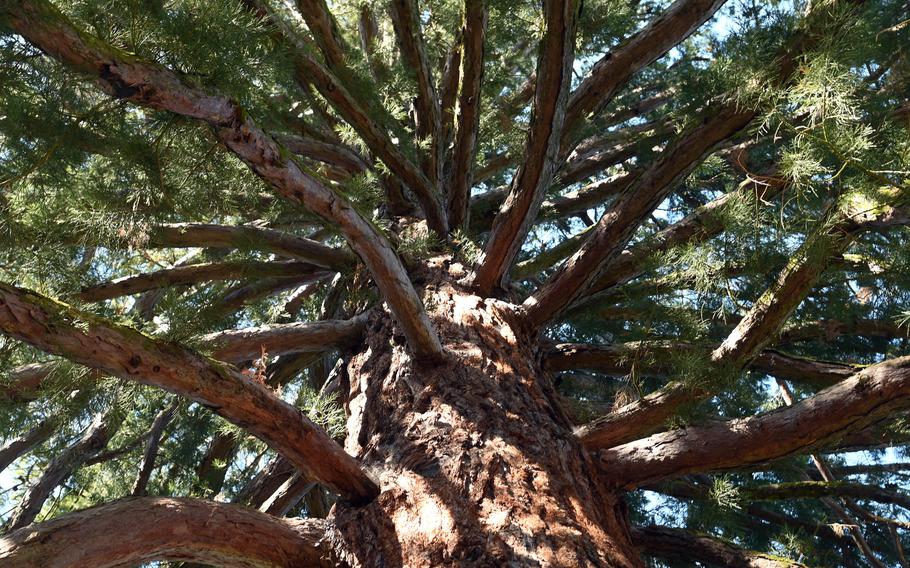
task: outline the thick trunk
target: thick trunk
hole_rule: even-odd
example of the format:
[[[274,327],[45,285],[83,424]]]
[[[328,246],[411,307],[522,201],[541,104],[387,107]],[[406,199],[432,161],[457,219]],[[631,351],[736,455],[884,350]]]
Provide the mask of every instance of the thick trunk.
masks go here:
[[[425,300],[448,353],[444,363],[422,365],[409,356],[402,337],[387,314],[378,313],[367,323],[366,344],[349,362],[350,390],[347,450],[360,458],[381,484],[382,494],[368,507],[356,508],[341,504],[335,509],[335,550],[353,566],[636,566],[640,564],[630,536],[621,498],[602,489],[608,485],[574,437],[570,422],[562,412],[548,374],[541,370],[536,340],[521,329],[509,303],[479,298],[459,288],[448,274],[431,270]],[[459,265],[452,265],[452,276],[459,276]]]

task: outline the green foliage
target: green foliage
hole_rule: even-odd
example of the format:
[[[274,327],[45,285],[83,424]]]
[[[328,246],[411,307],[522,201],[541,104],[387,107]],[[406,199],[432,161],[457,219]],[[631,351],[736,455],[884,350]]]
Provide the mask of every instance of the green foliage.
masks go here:
[[[797,356],[862,365],[910,353],[910,229],[893,226],[863,230],[844,253],[833,256],[832,224],[902,214],[910,203],[910,139],[907,118],[910,30],[906,2],[893,0],[863,3],[730,0],[713,20],[629,80],[600,114],[589,117],[576,133],[587,142],[628,144],[635,154],[571,185],[560,168],[546,192],[547,203],[523,244],[509,299],[520,301],[560,268],[622,195],[608,194],[584,211],[565,216],[554,203],[584,194],[596,183],[660,164],[674,141],[727,104],[757,111],[760,118],[675,178],[672,193],[634,231],[629,249],[653,247],[619,285],[599,291],[542,334],[550,341],[616,345],[621,373],[574,370],[558,374],[555,384],[575,419],[585,422],[673,383],[712,393],[712,398],[683,408],[665,426],[694,426],[710,419],[753,416],[785,405],[772,379],[756,370],[711,362],[710,353],[796,261],[829,263],[826,271],[767,347]],[[346,268],[336,298],[325,275],[311,283],[246,274],[231,280],[189,283],[88,305],[73,299],[80,289],[129,276],[201,262],[285,260],[281,252],[259,243],[169,248],[155,243],[155,226],[170,223],[250,224],[344,248],[343,233],[300,205],[283,199],[218,140],[211,126],[113,98],[3,28],[0,36],[0,279],[73,303],[92,317],[103,317],[157,338],[199,348],[199,336],[224,329],[353,316],[381,301],[365,267]],[[294,65],[295,51],[323,60],[312,34],[291,2],[265,1],[271,21],[236,0],[62,0],[54,2],[74,24],[131,58],[143,58],[174,71],[185,84],[234,99],[266,131],[305,137],[358,154],[370,168],[354,175],[307,156],[280,156],[343,197],[392,244],[410,269],[432,256],[449,254],[468,269],[479,260],[498,202],[471,214],[471,225],[442,238],[425,230],[419,215],[397,210],[385,195],[391,170]],[[46,504],[42,518],[120,498],[130,493],[151,421],[174,399],[159,390],[97,375],[8,338],[0,336],[0,394],[13,384],[22,365],[53,362],[33,402],[0,398],[0,429],[13,441],[48,419],[57,430],[0,476],[0,513],[9,510],[57,454],[74,443],[97,412],[117,413],[117,430],[98,461],[76,469]],[[678,498],[639,491],[626,496],[633,522],[684,526],[746,547],[796,558],[809,565],[835,566],[860,557],[834,540],[826,528],[839,521],[817,499],[758,504],[768,512],[797,520],[789,524],[756,520],[745,497],[747,486],[801,480],[810,469],[805,456],[794,456],[750,470],[676,480],[693,484],[700,498]],[[510,160],[471,191],[507,191],[524,155],[532,116],[529,98],[519,98],[537,64],[538,42],[546,29],[538,2],[490,0],[475,171],[505,155]],[[329,2],[345,47],[345,67],[333,70],[343,87],[405,157],[421,168],[431,142],[414,134],[415,75],[401,57],[385,1]],[[154,495],[205,495],[233,499],[273,456],[262,442],[196,403],[183,402],[165,430],[148,492]],[[572,83],[576,87],[595,64],[673,4],[668,0],[585,0],[579,20]],[[247,366],[254,374],[290,364],[279,392],[335,438],[344,437],[346,414],[340,400],[314,388],[334,359],[289,362],[286,356]],[[463,1],[420,1],[421,31],[435,85],[441,91],[444,64],[461,39]],[[726,195],[726,203],[706,213],[683,245],[662,246],[663,230]],[[218,434],[236,439],[203,483],[197,469]],[[866,522],[867,538],[886,564],[898,565],[890,533]],[[901,418],[878,424],[873,435],[906,446],[910,426]],[[379,31],[369,55],[361,50],[360,19],[363,9],[375,16]],[[907,489],[906,472],[876,472],[850,478]],[[903,455],[881,452],[857,458],[864,464]],[[885,505],[861,503],[882,518],[897,514]],[[797,399],[813,395],[815,386],[792,383]],[[792,81],[776,77],[780,62],[792,62]],[[453,172],[443,170],[440,195]]]

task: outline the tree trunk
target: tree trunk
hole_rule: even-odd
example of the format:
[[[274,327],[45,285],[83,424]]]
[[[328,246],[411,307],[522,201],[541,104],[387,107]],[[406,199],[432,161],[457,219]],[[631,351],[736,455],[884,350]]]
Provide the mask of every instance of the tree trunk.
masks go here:
[[[423,275],[426,291],[424,300],[448,354],[442,363],[422,363],[409,356],[402,336],[387,313],[378,312],[368,322],[363,349],[349,359],[350,388],[347,450],[357,456],[381,483],[382,493],[370,506],[355,508],[340,502],[335,512],[335,548],[340,557],[353,566],[640,566],[631,538],[622,498],[607,490],[607,482],[572,435],[571,424],[561,407],[550,376],[541,369],[536,339],[520,328],[510,303],[473,296],[455,283],[463,268],[440,260]]]

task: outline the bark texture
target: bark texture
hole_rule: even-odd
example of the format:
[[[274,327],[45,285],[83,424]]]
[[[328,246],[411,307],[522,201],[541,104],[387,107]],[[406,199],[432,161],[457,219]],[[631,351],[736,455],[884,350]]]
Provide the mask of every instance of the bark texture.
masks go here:
[[[531,338],[522,330],[510,304],[470,294],[451,281],[463,275],[459,265],[452,265],[449,275],[438,271],[427,285],[428,304],[436,306],[432,316],[445,342],[449,358],[440,365],[424,366],[409,356],[389,318],[377,314],[368,324],[366,349],[349,360],[350,387],[347,450],[360,458],[378,478],[383,491],[376,501],[363,509],[340,506],[335,517],[340,554],[354,566],[639,566],[619,497],[603,492],[604,480],[574,437],[568,420],[561,411],[547,374],[540,369]]]
[[[0,564],[8,568],[100,568],[137,565],[154,560],[193,561],[229,568],[294,567],[334,567],[329,549],[319,541],[325,530],[321,520],[281,520],[265,514],[235,506],[193,499],[154,497],[126,499],[66,515],[45,523],[26,527],[0,537]]]

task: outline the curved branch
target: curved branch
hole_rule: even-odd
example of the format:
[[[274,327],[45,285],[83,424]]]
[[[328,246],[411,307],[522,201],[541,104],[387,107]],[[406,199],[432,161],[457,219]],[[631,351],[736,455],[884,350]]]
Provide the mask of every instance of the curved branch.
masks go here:
[[[710,425],[686,428],[658,434],[600,452],[601,463],[620,486],[628,488],[690,473],[731,469],[767,462],[816,448],[880,421],[897,411],[910,408],[910,356],[884,362],[870,367],[842,382],[796,404],[757,416]]]
[[[341,169],[351,175],[361,174],[369,170],[371,166],[364,157],[347,147],[311,138],[293,135],[278,135],[276,138],[278,142],[290,151],[301,156],[310,158]]]
[[[205,405],[229,421],[249,431],[289,458],[304,472],[356,502],[368,501],[378,493],[378,487],[361,471],[357,462],[298,409],[283,401],[265,386],[244,377],[230,367],[192,352],[176,344],[153,339],[134,330],[113,324],[37,294],[0,283],[0,331],[43,350],[124,379],[162,388]]]
[[[142,564],[155,560],[175,560],[199,562],[224,567],[248,568],[252,566],[297,567],[305,566],[328,567],[337,565],[323,538],[327,529],[324,521],[313,519],[281,519],[247,508],[195,499],[159,497],[139,497],[125,499],[68,514],[50,521],[26,527],[0,537],[0,562],[10,568],[101,568]]]
[[[442,347],[401,262],[385,237],[342,196],[324,186],[298,166],[270,135],[266,133],[232,100],[184,85],[175,74],[164,68],[118,51],[76,31],[54,7],[42,0],[4,4],[5,18],[13,30],[47,53],[80,71],[97,77],[102,88],[112,96],[152,108],[171,112],[208,123],[220,140],[278,193],[293,203],[303,205],[314,213],[338,226],[352,248],[366,264],[390,308],[396,316],[411,347],[418,356],[433,358],[441,355]]]

